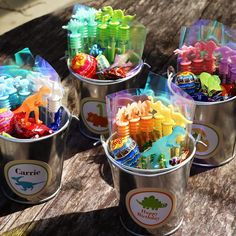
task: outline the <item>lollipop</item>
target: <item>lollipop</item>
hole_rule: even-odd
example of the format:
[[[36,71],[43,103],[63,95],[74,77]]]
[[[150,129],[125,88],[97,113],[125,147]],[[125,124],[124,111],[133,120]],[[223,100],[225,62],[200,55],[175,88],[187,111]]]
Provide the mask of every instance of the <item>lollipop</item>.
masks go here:
[[[110,149],[112,154],[117,161],[118,162],[125,165],[133,167],[137,166],[137,162],[140,157],[140,154],[138,146],[135,141],[132,138],[128,137],[124,137],[126,138],[118,138],[111,141],[111,144]]]
[[[96,71],[96,68],[97,62],[95,58],[93,56],[85,54],[86,53],[78,53],[73,59],[71,63],[71,67],[73,71],[74,71],[82,76],[89,78],[91,78],[95,75]]]

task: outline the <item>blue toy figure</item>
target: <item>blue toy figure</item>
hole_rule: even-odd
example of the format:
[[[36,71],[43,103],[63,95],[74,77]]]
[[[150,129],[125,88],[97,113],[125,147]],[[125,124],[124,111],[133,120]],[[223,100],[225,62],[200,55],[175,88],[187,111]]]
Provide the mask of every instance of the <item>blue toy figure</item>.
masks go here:
[[[153,166],[155,168],[159,168],[158,160],[160,156],[164,156],[166,162],[166,166],[167,168],[170,167],[170,163],[169,165],[170,159],[170,149],[174,147],[178,148],[181,146],[176,142],[176,138],[179,136],[185,135],[186,134],[186,130],[182,127],[180,126],[176,126],[171,134],[163,137],[152,143],[152,147],[148,150],[144,152],[141,153],[141,156],[148,157],[152,155],[154,155]]]

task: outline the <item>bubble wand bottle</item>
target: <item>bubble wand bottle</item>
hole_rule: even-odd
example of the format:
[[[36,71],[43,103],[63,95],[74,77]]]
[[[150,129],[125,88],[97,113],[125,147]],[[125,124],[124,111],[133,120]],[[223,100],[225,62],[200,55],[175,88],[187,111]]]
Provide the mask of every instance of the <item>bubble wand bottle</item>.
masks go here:
[[[124,12],[121,10],[114,10],[112,18],[109,22],[108,25],[109,42],[108,53],[108,59],[110,63],[113,63],[115,57],[116,45],[116,41],[118,34],[118,28],[120,24],[120,22],[124,16]]]
[[[135,16],[128,15],[123,17],[122,22],[118,29],[118,45],[120,54],[124,54],[129,48],[128,45],[130,38],[130,28],[129,23],[133,20]]]
[[[52,82],[52,91],[51,95],[47,98],[47,111],[46,122],[47,126],[53,130],[53,131],[57,131],[60,127],[62,112],[62,107],[61,109],[62,103],[62,99],[63,93],[62,95],[62,90],[57,82]]]
[[[139,137],[138,137],[140,130],[140,123],[139,110],[137,102],[132,102],[134,103],[128,104],[127,109],[129,123],[129,127],[130,135],[138,144],[139,142]]]
[[[20,102],[21,104],[31,93],[29,89],[29,84],[30,84],[29,80],[25,79],[22,79],[20,82],[20,88],[21,88],[19,92],[19,96]]]
[[[180,61],[180,71],[182,72],[186,71],[190,71],[191,73],[191,64],[192,64],[190,60],[188,59],[188,55],[192,52],[193,48],[193,47],[190,46],[188,47],[184,45],[183,45],[181,49],[177,49],[173,52],[176,54],[179,54],[181,58]]]
[[[121,107],[123,108],[119,108],[119,109],[116,116],[116,120],[117,134],[118,137],[128,137],[130,135],[129,128],[129,121],[127,119],[126,111],[126,107]]]
[[[6,80],[7,90],[8,96],[9,94],[9,100],[11,108],[12,109],[13,109],[17,108],[20,104],[20,100],[19,96],[17,92],[17,90],[14,86],[14,79],[12,78],[10,78]]]
[[[97,23],[95,19],[96,17],[96,10],[92,8],[91,10],[90,8],[88,15],[89,13],[88,22],[88,44],[89,50],[91,49],[92,45],[96,42],[97,28]]]
[[[108,36],[107,24],[107,20],[111,17],[108,15],[104,15],[103,17],[102,15],[102,20],[100,24],[98,25],[97,30],[97,38],[99,43],[102,48],[105,48],[105,51],[103,52],[106,57],[107,57],[107,52],[108,40],[109,34]]]
[[[202,71],[203,73],[203,59],[201,57],[201,50],[202,52],[204,47],[203,47],[202,43],[199,42],[195,43],[194,47],[194,51],[195,57],[192,61],[192,72],[197,75],[199,75]]]
[[[213,74],[213,72],[214,72],[216,68],[215,63],[216,58],[213,55],[214,51],[218,48],[217,47],[216,43],[212,40],[211,40],[207,42],[205,46],[205,51],[207,52],[207,56],[204,58],[205,70],[207,72],[211,74]]]
[[[222,84],[226,84],[226,83],[229,78],[229,70],[228,63],[229,65],[228,59],[230,55],[231,49],[229,47],[225,46],[221,47],[215,50],[215,51],[220,53],[222,58],[221,59],[219,65],[219,76],[222,82]]]
[[[76,54],[84,50],[83,49],[81,39],[81,35],[82,34],[78,33],[79,27],[81,27],[82,24],[77,20],[74,20],[72,18],[66,26],[62,26],[63,29],[67,29],[68,31],[68,49],[69,59],[72,60]]]
[[[4,92],[6,88],[6,85],[2,83],[1,85],[0,83],[0,109],[3,108],[11,109],[10,108],[9,96]]]

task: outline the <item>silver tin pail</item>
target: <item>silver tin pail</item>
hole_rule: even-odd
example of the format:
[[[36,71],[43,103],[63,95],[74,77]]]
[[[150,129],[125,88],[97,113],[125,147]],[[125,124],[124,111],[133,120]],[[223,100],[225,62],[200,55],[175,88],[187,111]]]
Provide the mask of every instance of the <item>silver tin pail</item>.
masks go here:
[[[6,197],[18,203],[31,204],[37,204],[48,200],[54,197],[58,192],[60,188],[63,165],[63,155],[65,147],[65,140],[70,121],[70,115],[67,109],[63,108],[61,124],[61,128],[57,131],[47,136],[35,139],[16,139],[0,136],[0,151],[1,189]],[[42,119],[44,121],[45,113],[41,112],[43,115]]]
[[[146,84],[146,79],[139,78],[138,75],[141,71],[144,64],[142,61],[135,69],[133,74],[125,78],[120,79],[116,80],[106,80],[90,79],[83,77],[78,74],[73,72],[68,64],[68,67],[72,76],[73,80],[73,85],[76,90],[76,97],[78,98],[78,102],[76,104],[76,108],[75,110],[79,113],[77,114],[80,118],[80,129],[81,133],[87,137],[95,140],[99,140],[101,134],[108,134],[108,124],[106,112],[106,104],[105,99],[106,95],[126,89],[138,87],[142,87]]]
[[[235,157],[236,153],[235,145],[236,139],[236,120],[235,116],[236,110],[236,96],[224,101],[210,102],[203,102],[195,101],[196,106],[194,118],[192,128],[192,134],[194,138],[199,137],[201,142],[198,143],[196,147],[196,153],[193,162],[193,164],[201,166],[210,167],[216,167],[227,163]],[[173,77],[168,80],[172,81]]]
[[[105,152],[111,167],[114,184],[119,202],[120,218],[123,227],[129,232],[135,235],[169,235],[175,232],[180,227],[183,220],[183,215],[185,196],[192,160],[196,149],[195,146],[195,141],[191,135],[188,146],[190,153],[188,158],[174,168],[167,170],[154,172],[151,174],[132,171],[117,163],[108,152],[108,148],[109,138],[106,142],[102,141]]]

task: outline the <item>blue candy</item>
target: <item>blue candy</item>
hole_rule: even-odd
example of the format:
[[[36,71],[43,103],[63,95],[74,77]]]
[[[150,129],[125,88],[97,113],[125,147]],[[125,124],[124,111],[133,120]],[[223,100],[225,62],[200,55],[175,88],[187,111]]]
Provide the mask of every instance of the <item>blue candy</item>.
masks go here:
[[[192,73],[187,71],[186,72],[182,72],[178,74],[177,75],[175,79],[175,84],[187,93],[191,95],[198,91],[200,88],[200,82],[196,76]]]

